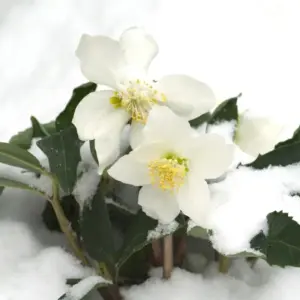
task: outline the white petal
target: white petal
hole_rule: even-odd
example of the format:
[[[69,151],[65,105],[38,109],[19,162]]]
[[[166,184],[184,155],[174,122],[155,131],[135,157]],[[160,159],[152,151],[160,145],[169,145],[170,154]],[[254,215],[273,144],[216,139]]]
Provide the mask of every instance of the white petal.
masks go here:
[[[120,132],[124,127],[128,121],[129,120],[129,116],[127,112],[122,109],[115,109],[115,110],[104,117],[103,118],[99,124],[97,131],[95,133],[97,138],[98,137],[106,135],[111,135],[116,131]]]
[[[145,163],[137,162],[133,156],[130,154],[122,157],[108,170],[108,174],[115,179],[124,183],[136,186],[140,186],[145,185],[150,183],[150,179],[148,171],[147,164]]]
[[[120,45],[124,55],[127,64],[132,67],[137,69],[141,69],[147,71],[148,68],[151,62],[158,53],[158,46],[152,36],[146,33],[143,29],[134,27],[128,29],[124,32],[120,38]]]
[[[130,145],[132,149],[133,149],[137,147],[142,143],[143,139],[143,134],[144,124],[143,124],[139,122],[132,121],[130,133]]]
[[[143,208],[142,206],[142,211],[149,217],[156,220],[159,220],[159,216],[158,216],[157,212],[144,206]]]
[[[148,185],[141,188],[139,195],[138,204],[142,207],[143,211],[150,216],[153,217],[157,216],[157,218],[161,223],[166,224],[170,223],[176,218],[180,211],[177,201],[173,194],[168,191],[164,191],[151,185]]]
[[[119,69],[125,68],[125,61],[120,47],[120,43],[108,37],[102,36],[92,36],[84,34],[81,38],[76,52],[77,57],[80,59],[81,67],[82,71],[86,78],[93,82],[109,86],[116,89],[116,83]]]
[[[120,154],[120,133],[118,132],[114,132],[114,134],[106,135],[102,137],[97,138],[95,141],[95,150],[96,150],[99,167],[99,173],[101,174],[105,168],[112,164],[118,157]]]
[[[107,115],[115,110],[111,104],[110,105],[109,98],[114,95],[112,91],[102,91],[98,92],[93,92],[88,95],[80,102],[75,111],[72,122],[76,126],[78,135],[81,140],[91,140],[95,139],[97,131],[101,122]]]
[[[168,75],[159,80],[157,87],[158,91],[164,93],[167,99],[167,105],[177,113],[191,120],[207,112],[215,106],[216,100],[214,94],[210,88],[206,84],[199,81],[191,77],[184,75]]]
[[[167,107],[159,106],[157,105],[152,108],[149,114],[147,122],[145,127],[143,136],[144,136],[143,143],[163,141],[170,144],[170,145],[177,144],[193,134],[193,131],[188,122],[188,121],[181,118],[176,115]]]
[[[131,154],[137,161],[147,163],[153,160],[160,158],[167,153],[173,150],[172,149],[167,143],[157,142],[156,143],[146,144],[144,144],[138,147],[131,152]]]
[[[190,148],[190,152],[189,157],[191,157],[191,168],[197,169],[197,171],[201,174],[203,178],[207,179],[211,179],[216,178],[222,175],[229,167],[233,160],[234,154],[234,145],[226,143],[224,138],[216,134],[201,134],[196,140],[194,145]]]
[[[205,227],[207,214],[210,207],[210,194],[207,183],[202,179],[200,174],[196,170],[195,172],[191,171],[188,177],[185,185],[181,187],[177,195],[177,199],[180,208],[183,213],[190,218],[199,226]]]
[[[251,116],[247,114],[243,114],[239,119],[235,139],[235,143],[240,147],[242,151],[254,157],[268,152],[272,150],[277,143],[279,142],[279,138],[283,128],[281,125],[274,122],[267,118],[263,117],[257,117]]]

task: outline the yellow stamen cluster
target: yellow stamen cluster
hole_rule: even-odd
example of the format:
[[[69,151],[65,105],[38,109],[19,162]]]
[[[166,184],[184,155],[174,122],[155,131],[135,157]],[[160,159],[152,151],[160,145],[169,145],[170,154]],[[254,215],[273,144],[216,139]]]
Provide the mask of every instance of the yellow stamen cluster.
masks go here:
[[[114,96],[110,98],[110,103],[116,108],[124,108],[131,116],[133,120],[143,123],[146,123],[149,112],[153,105],[158,104],[161,102],[166,102],[166,98],[164,94],[159,92],[153,88],[153,86],[144,81],[137,80],[135,81],[129,81],[126,89],[114,92]]]
[[[188,163],[187,159],[183,158],[171,153],[166,155],[159,159],[149,162],[148,167],[152,184],[157,186],[163,190],[167,190],[172,192],[176,191],[184,184],[186,176],[189,170],[188,167]]]

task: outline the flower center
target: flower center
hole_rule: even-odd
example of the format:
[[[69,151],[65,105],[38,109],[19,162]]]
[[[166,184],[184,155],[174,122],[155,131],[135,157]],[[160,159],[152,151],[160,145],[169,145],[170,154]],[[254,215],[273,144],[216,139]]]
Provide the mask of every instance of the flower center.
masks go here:
[[[178,190],[184,183],[187,174],[189,170],[188,165],[188,159],[180,157],[175,154],[171,153],[166,155],[159,159],[149,162],[148,167],[152,184],[157,186],[163,190],[167,190],[171,191]]]
[[[130,81],[124,85],[124,89],[114,92],[114,96],[110,98],[110,103],[116,108],[124,108],[131,116],[133,120],[143,123],[146,123],[149,111],[151,110],[152,106],[161,102],[165,102],[166,98],[164,94],[159,92],[153,88],[153,86],[144,81],[138,80]]]

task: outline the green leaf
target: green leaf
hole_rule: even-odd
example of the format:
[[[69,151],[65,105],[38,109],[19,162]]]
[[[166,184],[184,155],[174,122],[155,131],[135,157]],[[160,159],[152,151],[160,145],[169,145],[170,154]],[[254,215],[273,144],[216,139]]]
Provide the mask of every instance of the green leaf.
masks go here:
[[[68,195],[61,198],[61,205],[65,214],[65,215],[70,222],[73,230],[78,234],[79,234],[79,226],[80,210],[79,205],[73,195]],[[47,202],[44,209],[42,213],[42,219],[46,226],[50,231],[54,231],[61,232],[61,229],[51,203]]]
[[[293,143],[289,145],[283,146],[273,150],[263,155],[259,155],[255,161],[249,164],[248,164],[244,166],[250,167],[256,169],[262,169],[267,168],[270,166],[287,166],[296,163],[300,162],[300,142],[296,142],[298,143]]]
[[[27,150],[31,147],[32,141],[33,138],[37,138],[44,137],[44,134],[40,136],[36,130],[35,133],[32,127],[29,128],[19,133],[11,138],[9,142],[11,144],[16,145],[23,149]],[[43,124],[41,125],[47,133],[51,135],[52,134],[56,132],[55,125],[54,121],[49,123]],[[33,121],[31,118],[31,122],[33,123]],[[33,116],[32,118],[36,120]]]
[[[292,137],[292,138],[286,140],[282,142],[280,142],[275,146],[275,150],[276,149],[280,147],[290,145],[294,143],[296,143],[300,141],[300,126],[299,126],[294,133]]]
[[[78,164],[81,159],[80,152],[81,143],[78,138],[75,126],[72,126],[51,136],[43,138],[37,142],[38,147],[45,153],[48,158],[51,172],[55,174],[57,177],[61,186],[65,193],[71,194],[77,179],[77,168]]]
[[[50,134],[45,127],[41,124],[39,122],[34,116],[31,117],[32,129],[32,136],[33,138],[40,137],[45,137],[50,135]]]
[[[25,130],[21,132],[20,132],[12,137],[11,138],[9,141],[9,143],[17,146],[23,149],[27,150],[31,147],[32,141],[32,128],[29,128]]]
[[[136,215],[127,210],[123,207],[117,205],[112,203],[108,203],[107,206],[108,211],[110,220],[114,227],[116,227],[120,232],[124,233],[126,232],[128,227],[135,218]]]
[[[140,250],[132,254],[121,267],[119,271],[119,279],[117,283],[127,285],[140,284],[147,280],[149,276],[149,271],[153,266],[151,263],[151,258],[153,250],[152,249],[152,245],[148,244]]]
[[[189,122],[191,126],[192,127],[196,128],[198,127],[209,120],[211,118],[211,114],[209,112],[204,114],[203,114],[200,116],[194,119],[189,121]]]
[[[37,158],[27,151],[15,145],[7,143],[0,142],[0,163],[3,163],[8,165],[17,167],[21,168],[38,173],[43,173],[44,171]]]
[[[122,248],[118,251],[117,258],[118,256],[117,266],[118,272],[119,272],[123,264],[135,253],[140,250],[151,242],[151,239],[148,239],[148,232],[154,230],[157,226],[158,222],[150,217],[148,217],[141,209],[136,216],[127,230]]]
[[[138,197],[140,189],[140,187],[133,186],[113,179],[112,177],[109,177],[109,185],[107,191],[107,197],[111,198],[115,203],[118,203],[130,209],[136,213],[139,209],[138,204]]]
[[[238,119],[238,112],[237,101],[241,94],[236,97],[226,100],[219,105],[214,111],[209,121],[208,120],[208,125],[216,124],[221,122],[232,121],[237,121]]]
[[[209,239],[209,235],[207,230],[199,226],[196,226],[194,227],[186,233],[190,236],[197,238],[199,238],[207,240]]]
[[[95,195],[90,202],[86,203],[82,211],[80,223],[80,230],[83,242],[83,246],[86,250],[89,256],[98,262],[104,264],[112,279],[115,273],[115,254],[116,250],[115,246],[111,221],[110,220],[107,206],[105,202],[105,186],[106,182],[102,180]]]
[[[44,195],[44,193],[40,190],[36,188],[31,185],[27,185],[26,183],[19,182],[15,180],[11,179],[7,179],[7,178],[0,177],[0,187],[4,188],[5,187],[16,188],[31,191]]]
[[[97,153],[95,147],[95,140],[90,140],[89,143],[91,154],[96,163],[99,164],[97,156]]]
[[[75,300],[73,299],[80,300],[88,300],[89,298],[88,296],[90,292],[98,288],[106,286],[110,284],[109,282],[105,281],[102,277],[98,276],[91,276],[86,278],[85,278],[80,281],[69,288],[67,292],[58,299],[59,300]]]
[[[268,231],[267,235],[263,232],[261,232],[252,239],[250,243],[251,247],[252,248],[263,253],[266,257],[267,262],[271,265],[275,265],[283,267],[287,266],[291,266],[298,267],[300,266],[300,225],[289,216],[281,211],[276,213],[276,211],[271,213],[267,217],[268,227]]]
[[[263,255],[256,254],[251,252],[244,251],[242,252],[231,255],[225,255],[229,258],[260,258],[264,259],[266,257]]]
[[[117,277],[122,267],[128,259],[132,257],[132,255],[139,251],[151,243],[156,235],[155,239],[164,237],[166,235],[170,234],[170,230],[171,228],[166,225],[165,227],[168,227],[168,230],[165,229],[161,230],[163,225],[158,225],[158,221],[148,217],[141,209],[128,228],[124,239],[124,243],[122,247],[118,252],[117,257]],[[185,225],[184,218],[180,215],[177,219],[178,226],[172,232],[173,235]],[[149,237],[149,232],[155,230],[157,234],[153,235],[153,237]]]
[[[79,86],[74,89],[71,98],[65,108],[59,115],[56,119],[56,122],[55,120],[57,130],[62,130],[70,126],[72,123],[73,116],[76,108],[83,98],[89,94],[95,91],[97,86],[95,83],[89,82]]]

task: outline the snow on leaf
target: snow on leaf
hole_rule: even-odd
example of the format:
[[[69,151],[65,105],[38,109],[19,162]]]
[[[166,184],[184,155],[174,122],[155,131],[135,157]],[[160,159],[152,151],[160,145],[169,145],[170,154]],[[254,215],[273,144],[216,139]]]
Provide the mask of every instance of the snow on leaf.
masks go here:
[[[96,288],[103,285],[107,285],[111,283],[110,282],[99,276],[91,276],[82,280],[78,283],[74,285],[62,296],[57,300],[83,300],[86,295],[91,291]]]
[[[82,175],[77,181],[72,194],[74,195],[81,208],[82,209],[87,202],[92,199],[96,192],[100,181],[100,177],[97,171],[97,169],[90,167],[87,171],[82,174]]]

